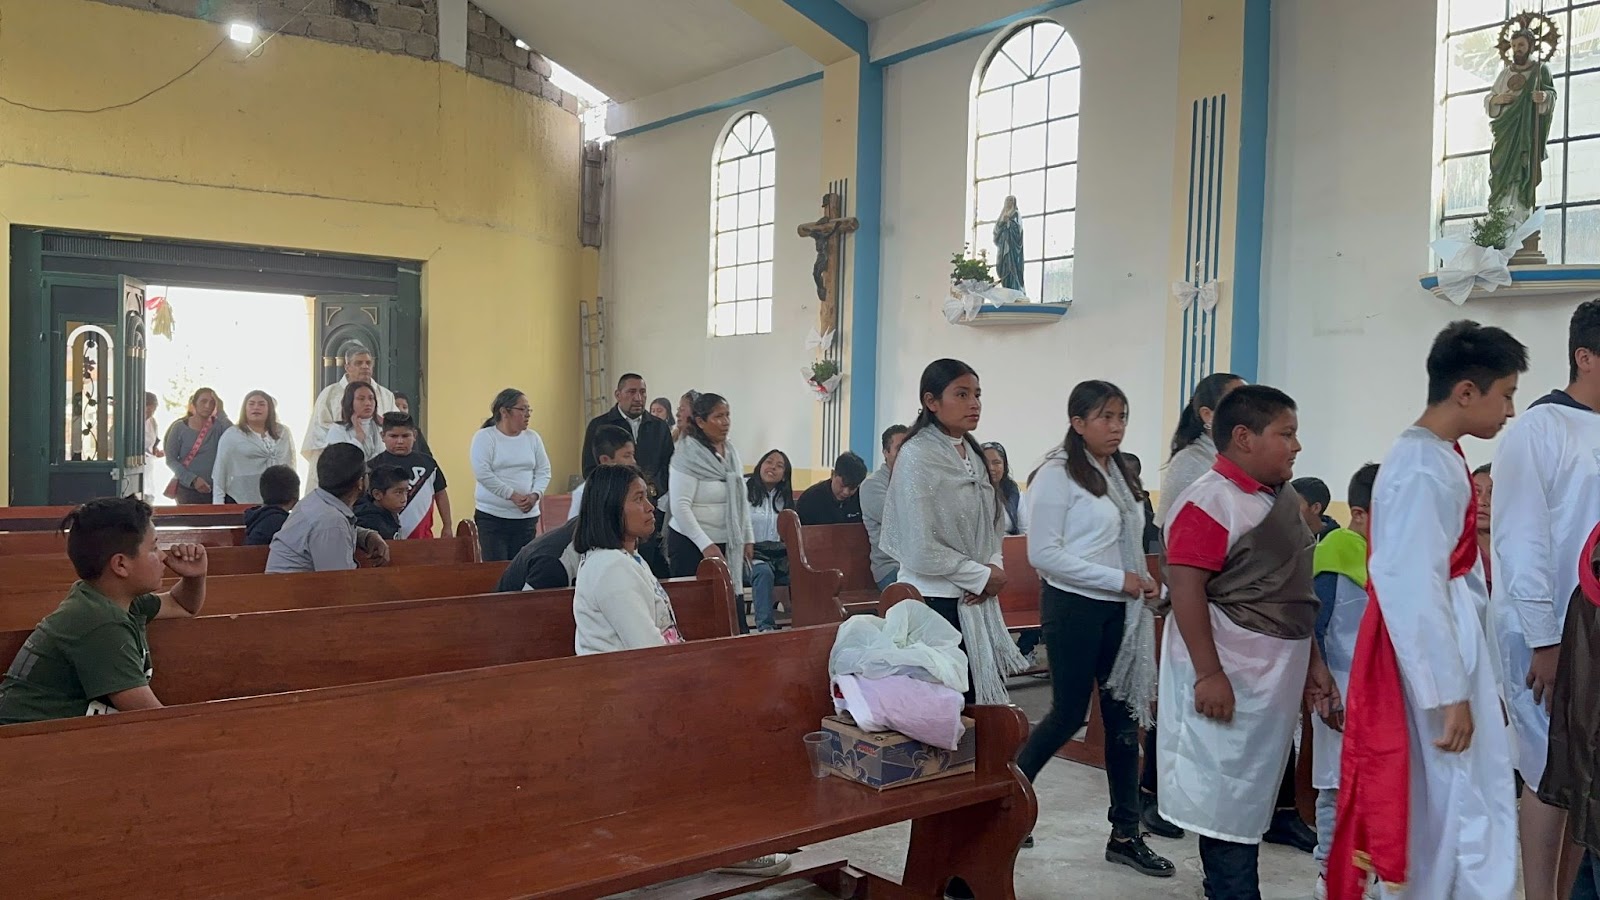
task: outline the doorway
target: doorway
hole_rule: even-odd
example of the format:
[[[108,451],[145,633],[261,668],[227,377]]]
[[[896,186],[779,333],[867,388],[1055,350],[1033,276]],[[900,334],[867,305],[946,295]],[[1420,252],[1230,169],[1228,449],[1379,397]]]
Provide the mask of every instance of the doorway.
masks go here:
[[[291,429],[299,446],[317,392],[343,375],[322,350],[355,329],[375,354],[377,380],[391,389],[422,400],[420,263],[277,249],[90,234],[11,226],[11,338],[10,505],[68,505],[100,496],[137,492],[160,497],[171,473],[160,459],[146,459],[145,392],[156,394],[158,434],[183,414],[196,387],[215,389],[230,419],[237,416],[245,393],[260,388],[278,400],[280,421]],[[304,484],[309,474],[296,457]]]
[[[314,312],[315,298],[298,295],[154,285],[145,288],[148,317],[146,391],[156,397],[155,430],[164,447],[167,428],[186,415],[188,399],[201,387],[210,388],[219,398],[221,412],[237,425],[246,393],[260,389],[274,398],[278,421],[289,429],[297,448],[302,446],[317,391]],[[172,475],[162,459],[147,455],[145,462],[145,492],[157,506],[176,503],[161,492]],[[306,461],[296,452],[295,465],[303,484],[308,484]],[[249,335],[253,349],[243,352],[233,339],[237,335]]]

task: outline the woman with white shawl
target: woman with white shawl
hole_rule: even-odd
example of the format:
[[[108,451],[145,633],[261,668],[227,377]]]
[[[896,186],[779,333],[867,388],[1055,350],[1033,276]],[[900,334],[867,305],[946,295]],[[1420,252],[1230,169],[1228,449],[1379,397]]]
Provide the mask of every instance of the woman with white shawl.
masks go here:
[[[695,395],[670,464],[667,552],[672,577],[693,576],[702,558],[721,557],[727,563],[734,586],[743,584],[744,567],[754,554],[754,537],[742,461],[728,437],[731,426],[729,405],[723,397],[712,392]]]
[[[930,364],[921,375],[919,413],[900,449],[886,502],[879,546],[900,564],[898,581],[916,587],[929,607],[960,629],[972,679],[967,700],[983,704],[1008,704],[1004,677],[1026,670],[1027,664],[1008,633],[996,598],[1005,585],[1001,554],[1000,514],[981,448],[972,435],[981,415],[981,392],[976,371],[959,360],[941,359]]]
[[[1030,477],[1027,498],[1030,510],[1029,561],[1042,579],[1040,607],[1044,641],[1051,661],[1052,705],[1019,754],[1018,766],[1031,782],[1059,749],[1085,725],[1091,691],[1098,685],[1105,739],[1106,773],[1110,788],[1112,833],[1104,857],[1153,877],[1172,877],[1176,867],[1147,846],[1141,836],[1138,729],[1151,723],[1150,711],[1156,692],[1153,616],[1145,601],[1157,597],[1157,585],[1147,573],[1142,539],[1145,525],[1142,486],[1119,450],[1127,427],[1129,405],[1124,391],[1106,381],[1086,381],[1073,388],[1068,401],[1070,428],[1062,443]]]

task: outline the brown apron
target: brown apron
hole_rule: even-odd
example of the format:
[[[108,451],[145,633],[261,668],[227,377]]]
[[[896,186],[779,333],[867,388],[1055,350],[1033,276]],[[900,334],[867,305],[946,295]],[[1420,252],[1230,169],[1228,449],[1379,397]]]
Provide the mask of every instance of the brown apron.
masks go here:
[[[1600,761],[1600,653],[1600,606],[1584,592],[1584,580],[1594,584],[1593,577],[1581,580],[1571,599],[1565,621],[1552,707],[1550,737],[1545,775],[1537,793],[1542,802],[1567,810],[1571,838],[1592,852],[1600,853],[1600,785],[1596,785],[1596,768]],[[1591,577],[1600,552],[1594,548],[1600,529],[1597,525],[1583,557]]]
[[[1299,494],[1288,484],[1279,489],[1272,509],[1261,523],[1238,539],[1228,553],[1222,571],[1213,576],[1207,584],[1207,597],[1234,623],[1250,631],[1292,641],[1311,637],[1320,605],[1313,586],[1313,558],[1315,539],[1302,518]]]

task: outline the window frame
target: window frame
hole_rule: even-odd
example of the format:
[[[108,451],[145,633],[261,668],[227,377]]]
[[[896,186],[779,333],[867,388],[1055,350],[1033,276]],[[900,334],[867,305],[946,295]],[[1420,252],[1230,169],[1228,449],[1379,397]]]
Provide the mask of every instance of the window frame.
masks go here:
[[[1073,300],[1076,257],[1076,218],[1078,214],[1081,161],[1081,110],[1083,66],[1079,46],[1068,29],[1054,18],[1038,17],[1022,21],[996,37],[982,55],[974,71],[969,93],[968,170],[965,236],[972,255],[986,250],[991,263],[996,262],[992,232],[1005,196],[1016,195],[1023,220],[1025,290],[1035,303],[1065,303]],[[1044,119],[1015,125],[1019,108],[1016,87],[1042,83]],[[1017,133],[1041,128],[1044,139],[1035,156],[1042,164],[1019,165],[1015,148]],[[997,147],[1004,134],[1009,159],[1002,174],[985,174],[982,168],[986,142]],[[985,97],[1009,93],[1009,107],[1004,114],[1005,126],[986,131],[986,112]],[[991,69],[1003,57],[1023,78],[985,88],[984,83]],[[1034,34],[1042,26],[1058,33],[1039,59]],[[1063,43],[1071,60],[1064,66],[1047,66]],[[1037,183],[1038,193],[1016,194],[1019,177]],[[1051,91],[1053,77],[1071,88],[1056,98]],[[1026,66],[1007,49],[1024,46],[1028,53]],[[1069,139],[1071,148],[1055,155],[1051,142]],[[985,185],[1005,187],[998,195]],[[1056,191],[1065,197],[1057,206]],[[1058,101],[1065,104],[1060,111],[1053,106]],[[1050,265],[1061,265],[1047,275]]]
[[[1600,262],[1600,237],[1593,251],[1575,259],[1569,253],[1572,212],[1600,217],[1600,178],[1595,179],[1596,188],[1574,198],[1571,179],[1573,145],[1585,146],[1600,163],[1600,116],[1593,127],[1575,136],[1572,131],[1574,105],[1571,87],[1573,79],[1588,77],[1600,88],[1600,53],[1595,54],[1593,64],[1572,68],[1571,60],[1572,21],[1577,13],[1589,13],[1600,19],[1600,0],[1557,0],[1555,9],[1545,11],[1561,30],[1561,45],[1549,64],[1557,95],[1556,121],[1552,125],[1544,178],[1540,186],[1540,198],[1547,211],[1540,248],[1552,264],[1586,264]],[[1481,187],[1481,202],[1452,212],[1449,173],[1464,160],[1488,157],[1492,149],[1458,150],[1450,147],[1449,106],[1465,97],[1480,98],[1492,89],[1492,85],[1451,90],[1452,43],[1463,36],[1484,33],[1497,37],[1499,29],[1513,14],[1522,11],[1520,0],[1504,0],[1505,15],[1490,24],[1459,28],[1452,27],[1457,5],[1463,0],[1440,0],[1438,57],[1435,95],[1437,106],[1435,165],[1434,231],[1438,236],[1466,237],[1472,220],[1487,214],[1488,182],[1486,162]],[[1472,105],[1473,114],[1483,116],[1480,100]],[[1600,92],[1592,102],[1600,103]]]
[[[711,166],[708,306],[707,333],[712,339],[772,333],[773,329],[777,191],[776,184],[777,138],[770,119],[760,111],[746,109],[732,115],[716,141]],[[745,205],[753,205],[753,221],[745,223]],[[737,180],[728,191],[723,178],[731,173]],[[732,222],[724,222],[724,215],[732,215]],[[753,182],[744,180],[753,171]]]

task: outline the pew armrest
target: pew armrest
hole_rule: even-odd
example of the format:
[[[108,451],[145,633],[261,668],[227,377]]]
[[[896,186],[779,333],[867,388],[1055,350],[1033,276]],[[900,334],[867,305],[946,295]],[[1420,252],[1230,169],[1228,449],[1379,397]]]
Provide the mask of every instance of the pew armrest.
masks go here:
[[[910,600],[918,602],[925,602],[918,589],[909,584],[897,582],[889,586],[882,594],[878,603],[877,613],[880,617],[885,616],[891,608],[900,602]]]
[[[845,614],[837,599],[842,590],[845,574],[837,568],[816,569],[809,560],[801,533],[802,522],[795,510],[787,509],[780,513],[778,521],[780,536],[786,548],[789,560],[791,598],[798,602],[803,600],[821,604],[831,598],[833,606],[837,607],[840,622],[845,618]],[[796,624],[820,624],[810,622]]]

